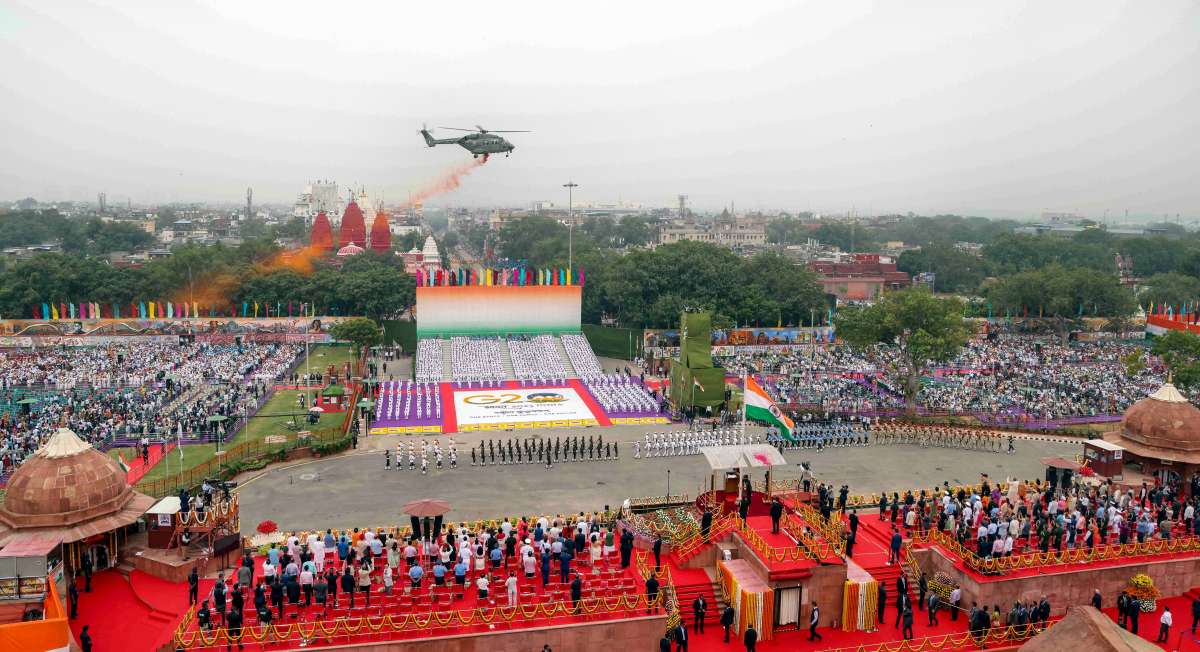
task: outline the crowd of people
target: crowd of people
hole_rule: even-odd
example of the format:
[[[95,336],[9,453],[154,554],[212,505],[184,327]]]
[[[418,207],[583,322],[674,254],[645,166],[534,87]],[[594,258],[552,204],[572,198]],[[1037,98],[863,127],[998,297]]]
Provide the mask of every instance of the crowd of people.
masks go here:
[[[375,407],[375,419],[402,420],[429,419],[440,419],[442,415],[440,388],[438,383],[431,382],[393,381],[383,381],[379,387],[379,392]]]
[[[1064,343],[1054,338],[1008,334],[969,341],[952,361],[935,366],[923,380],[915,403],[931,412],[975,413],[995,422],[1019,425],[1023,422],[1066,419],[1117,414],[1158,388],[1166,380],[1165,367],[1141,345],[1112,340]],[[714,357],[716,362],[735,374],[751,373],[763,378],[762,384],[777,402],[823,411],[866,414],[899,409],[906,406],[896,350],[882,347],[863,352],[844,345],[801,347],[793,350],[750,353]]]
[[[539,380],[547,382],[560,382],[568,376],[567,371],[553,336],[544,334],[531,337],[508,337],[506,342],[516,378],[526,380]]]
[[[453,380],[461,382],[484,381],[497,381],[505,378],[502,361],[499,339],[486,337],[463,337],[457,336],[450,339]]]
[[[1096,546],[1200,535],[1200,520],[1196,516],[1200,478],[1191,478],[1192,491],[1187,499],[1181,498],[1181,487],[1168,483],[1156,487],[1145,483],[1138,489],[1121,489],[1110,480],[1097,484],[1083,484],[1078,475],[1049,468],[1046,482],[1039,480],[1031,485],[1012,481],[1005,489],[984,479],[978,489],[934,489],[880,498],[879,514],[888,516],[895,527],[909,533],[934,528],[956,538],[960,545],[984,560],[1033,552],[1057,552],[1079,548],[1093,550]]]
[[[434,383],[442,380],[443,372],[443,357],[442,340],[434,338],[427,338],[419,341],[414,363],[415,367],[415,380],[419,383]]]
[[[562,334],[560,338],[569,360],[577,375],[584,379],[604,374],[603,370],[593,351],[586,337],[580,334]]]
[[[206,439],[221,435],[207,419],[217,414],[231,419],[248,413],[269,393],[271,381],[288,373],[303,347],[283,344],[216,345],[204,343],[170,345],[138,344],[0,353],[0,375],[10,380],[28,373],[42,382],[36,390],[24,382],[9,384],[0,393],[6,406],[0,417],[0,473],[8,472],[35,451],[58,427],[68,427],[95,446],[143,440]]]
[[[661,410],[661,398],[656,398],[650,390],[635,377],[617,372],[583,379],[584,384],[602,407],[606,413],[635,414],[655,414]]]
[[[199,578],[194,572],[188,581],[189,603],[197,606],[195,626],[205,632],[220,627],[237,640],[247,627],[282,623],[304,614],[306,619],[336,618],[373,605],[388,610],[437,611],[500,605],[539,604],[549,606],[563,605],[570,613],[577,612],[584,601],[615,594],[645,594],[652,609],[658,597],[658,582],[652,577],[640,586],[628,570],[632,561],[633,535],[616,531],[601,515],[580,513],[576,516],[508,519],[494,527],[418,522],[412,533],[383,529],[359,529],[335,535],[332,530],[287,536],[283,543],[271,544],[259,559],[247,554],[228,576],[221,572],[209,593],[199,594]]]

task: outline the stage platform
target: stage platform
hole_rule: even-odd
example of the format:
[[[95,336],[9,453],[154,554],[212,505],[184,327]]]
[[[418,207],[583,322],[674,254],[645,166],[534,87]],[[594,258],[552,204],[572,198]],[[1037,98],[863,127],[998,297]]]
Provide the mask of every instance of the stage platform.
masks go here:
[[[645,411],[606,411],[585,383],[578,379],[569,379],[564,382],[551,383],[511,380],[488,383],[419,383],[392,381],[381,386],[376,401],[376,412],[369,435],[420,435],[567,427],[606,427],[614,425],[657,425],[671,422],[664,413]]]

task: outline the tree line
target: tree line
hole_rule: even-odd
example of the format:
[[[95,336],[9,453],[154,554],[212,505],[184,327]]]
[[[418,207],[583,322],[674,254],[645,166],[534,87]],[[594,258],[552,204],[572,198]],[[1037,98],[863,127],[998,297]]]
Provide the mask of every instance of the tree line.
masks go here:
[[[175,247],[169,257],[151,260],[139,267],[113,266],[105,257],[47,253],[7,264],[0,274],[0,316],[30,318],[34,307],[46,303],[99,302],[106,313],[113,304],[120,306],[123,315],[128,305],[150,300],[197,303],[203,316],[213,312],[227,317],[231,308],[257,302],[270,307],[271,314],[287,314],[289,301],[295,314],[299,314],[302,302],[314,305],[318,314],[363,315],[377,320],[398,317],[413,306],[416,285],[396,256],[368,251],[345,260],[311,259],[305,256],[287,256],[271,239],[248,240],[237,246],[189,244]]]
[[[602,318],[613,319],[622,326],[641,328],[676,327],[683,307],[700,307],[712,311],[714,327],[821,324],[826,320],[829,306],[814,273],[777,252],[765,251],[746,259],[723,247],[706,243],[685,241],[648,249],[639,246],[652,242],[655,236],[650,220],[642,215],[587,223],[573,232],[556,220],[541,216],[531,216],[507,222],[493,237],[496,256],[513,263],[539,267],[568,265],[568,260],[585,271],[582,314],[584,323],[601,323]]]
[[[102,255],[117,251],[137,251],[151,245],[155,239],[152,234],[133,224],[117,222],[106,222],[97,217],[88,219],[70,219],[55,211],[25,210],[0,215],[0,249],[54,243],[58,243],[62,251],[75,255]]]

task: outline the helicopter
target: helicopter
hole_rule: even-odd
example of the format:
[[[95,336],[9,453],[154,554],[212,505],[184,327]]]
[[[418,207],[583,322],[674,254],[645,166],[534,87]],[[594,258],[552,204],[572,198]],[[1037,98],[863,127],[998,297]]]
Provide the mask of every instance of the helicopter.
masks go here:
[[[482,155],[486,158],[491,154],[503,153],[507,156],[515,149],[514,145],[502,137],[493,134],[506,133],[530,133],[524,130],[490,131],[477,124],[475,129],[467,129],[448,127],[437,127],[444,129],[471,132],[466,135],[455,138],[435,139],[424,125],[420,132],[428,146],[432,147],[442,144],[458,144],[472,153],[473,157],[477,158]]]

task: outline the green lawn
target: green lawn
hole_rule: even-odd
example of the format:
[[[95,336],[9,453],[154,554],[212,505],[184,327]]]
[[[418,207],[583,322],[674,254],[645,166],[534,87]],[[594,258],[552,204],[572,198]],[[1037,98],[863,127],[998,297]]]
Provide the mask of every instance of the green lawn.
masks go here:
[[[246,441],[260,440],[272,434],[286,434],[294,431],[287,427],[293,420],[293,415],[301,430],[312,430],[341,426],[348,413],[336,413],[322,414],[318,423],[310,426],[304,422],[304,411],[297,407],[297,391],[281,391],[275,393],[264,405],[241,432],[222,447],[227,448]],[[181,466],[177,451],[172,451],[164,462],[160,461],[143,477],[143,481],[154,480],[175,475],[204,463],[213,458],[216,450],[215,444],[185,445],[185,458]],[[340,366],[352,359],[352,349],[347,346],[334,347],[326,345],[320,345],[312,348],[309,363],[313,370],[326,368],[331,363]],[[141,454],[135,448],[120,448],[109,451],[109,455],[115,459],[121,451],[129,462]]]
[[[335,364],[340,372],[345,363],[353,359],[352,347],[347,346],[316,345],[310,349],[310,357],[308,364],[311,371],[323,371],[331,364]],[[304,373],[305,367],[302,363],[298,369],[298,373]]]

